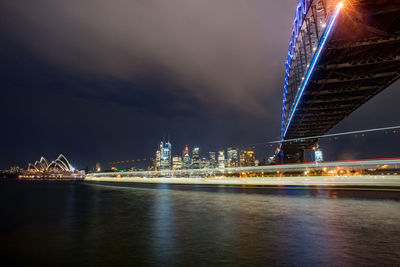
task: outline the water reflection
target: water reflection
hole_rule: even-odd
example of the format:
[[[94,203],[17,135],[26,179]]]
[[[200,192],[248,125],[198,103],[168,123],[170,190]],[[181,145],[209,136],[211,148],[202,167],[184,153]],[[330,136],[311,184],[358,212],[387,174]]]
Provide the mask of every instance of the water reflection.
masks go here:
[[[175,248],[175,234],[178,229],[176,229],[176,225],[174,222],[175,217],[173,208],[173,204],[171,202],[171,197],[167,190],[170,186],[166,184],[163,184],[158,187],[160,191],[155,197],[153,210],[154,217],[151,223],[153,234],[151,239],[153,252],[152,255],[156,262],[161,262],[165,264],[167,263],[172,265],[174,262],[173,253],[176,249]]]
[[[253,188],[219,189],[187,186],[179,187],[164,185],[147,186],[139,188],[79,183],[71,184],[62,184],[34,183],[36,184],[3,185],[0,189],[0,206],[3,217],[0,228],[2,239],[0,249],[17,263],[76,264],[105,265],[161,265],[165,266],[196,265],[291,265],[400,265],[400,201],[388,199],[371,199],[365,196],[354,198],[343,197],[339,192],[316,189],[300,191],[288,188],[266,189],[268,193],[252,193]]]

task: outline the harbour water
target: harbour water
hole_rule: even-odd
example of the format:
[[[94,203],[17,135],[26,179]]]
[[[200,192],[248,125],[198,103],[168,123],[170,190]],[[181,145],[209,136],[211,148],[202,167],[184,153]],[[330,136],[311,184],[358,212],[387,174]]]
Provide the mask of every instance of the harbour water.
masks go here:
[[[400,201],[388,193],[380,192],[378,197],[356,192],[344,194],[312,190],[296,190],[285,188],[267,191],[245,188],[208,187],[204,188],[194,185],[180,187],[171,185],[125,186],[83,182],[37,181],[4,181],[0,183],[1,240],[0,245],[1,255],[15,264],[76,265],[105,265],[202,266],[225,265],[266,266],[271,265],[306,266],[400,266]]]

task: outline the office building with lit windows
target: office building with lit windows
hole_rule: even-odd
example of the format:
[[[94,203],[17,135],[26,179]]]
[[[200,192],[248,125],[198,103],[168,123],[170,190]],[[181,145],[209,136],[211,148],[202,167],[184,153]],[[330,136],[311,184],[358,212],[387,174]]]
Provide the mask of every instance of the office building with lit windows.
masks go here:
[[[155,162],[154,166],[156,171],[160,169],[161,157],[161,152],[162,151],[158,150],[156,152]]]
[[[212,168],[216,168],[217,166],[216,153],[214,152],[209,152],[209,167]]]
[[[239,165],[239,161],[238,156],[239,152],[238,148],[230,147],[227,150],[227,167],[238,167]]]
[[[207,157],[202,157],[204,158],[201,158],[200,164],[200,168],[210,168],[210,163],[209,159],[205,158]]]
[[[221,169],[225,168],[225,154],[224,150],[220,150],[222,151],[218,151],[218,163],[217,167]]]
[[[251,166],[255,166],[255,159],[254,150],[242,150],[240,153],[240,166],[242,167]]]
[[[183,168],[182,159],[182,157],[180,156],[174,156],[172,159],[172,169],[174,170],[178,170]]]
[[[169,141],[165,142],[163,140],[160,144],[160,165],[159,169],[162,170],[166,170],[171,169],[171,153],[172,147],[170,142]]]
[[[192,168],[195,169],[199,169],[200,167],[200,161],[199,148],[197,147],[195,147],[192,152]]]
[[[186,145],[182,153],[182,158],[183,168],[186,169],[190,169],[191,167],[191,160],[188,146]]]

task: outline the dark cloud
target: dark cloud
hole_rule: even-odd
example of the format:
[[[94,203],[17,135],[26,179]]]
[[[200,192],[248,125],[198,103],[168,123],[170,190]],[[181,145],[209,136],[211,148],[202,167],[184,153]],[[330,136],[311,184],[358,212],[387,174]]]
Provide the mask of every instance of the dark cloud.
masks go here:
[[[130,81],[134,81],[156,70],[171,82],[168,90],[172,93],[185,93],[197,99],[202,103],[216,107],[238,109],[253,113],[268,114],[268,108],[263,100],[271,95],[272,90],[280,90],[281,78],[294,7],[297,1],[293,0],[277,1],[253,0],[249,1],[235,0],[172,0],[168,1],[158,0],[135,1],[121,0],[110,1],[106,0],[41,0],[35,1],[22,0],[3,2],[2,10],[9,15],[5,19],[8,24],[28,46],[50,62],[77,72],[82,72]],[[243,105],[244,101],[252,105]]]

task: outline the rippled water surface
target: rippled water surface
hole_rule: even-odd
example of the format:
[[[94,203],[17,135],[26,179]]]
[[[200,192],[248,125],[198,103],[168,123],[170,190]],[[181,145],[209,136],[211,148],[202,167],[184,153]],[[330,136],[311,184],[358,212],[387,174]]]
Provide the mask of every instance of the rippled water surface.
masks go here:
[[[2,258],[11,259],[16,264],[31,264],[41,263],[53,265],[155,265],[159,266],[194,265],[204,266],[219,265],[243,265],[256,266],[278,265],[301,266],[349,266],[400,265],[400,201],[388,199],[373,199],[366,197],[342,198],[330,193],[322,194],[309,193],[297,194],[290,190],[268,193],[256,193],[247,189],[229,190],[218,188],[204,190],[195,186],[181,188],[162,185],[143,187],[127,187],[93,184],[80,182],[0,182],[1,239],[0,246]]]

